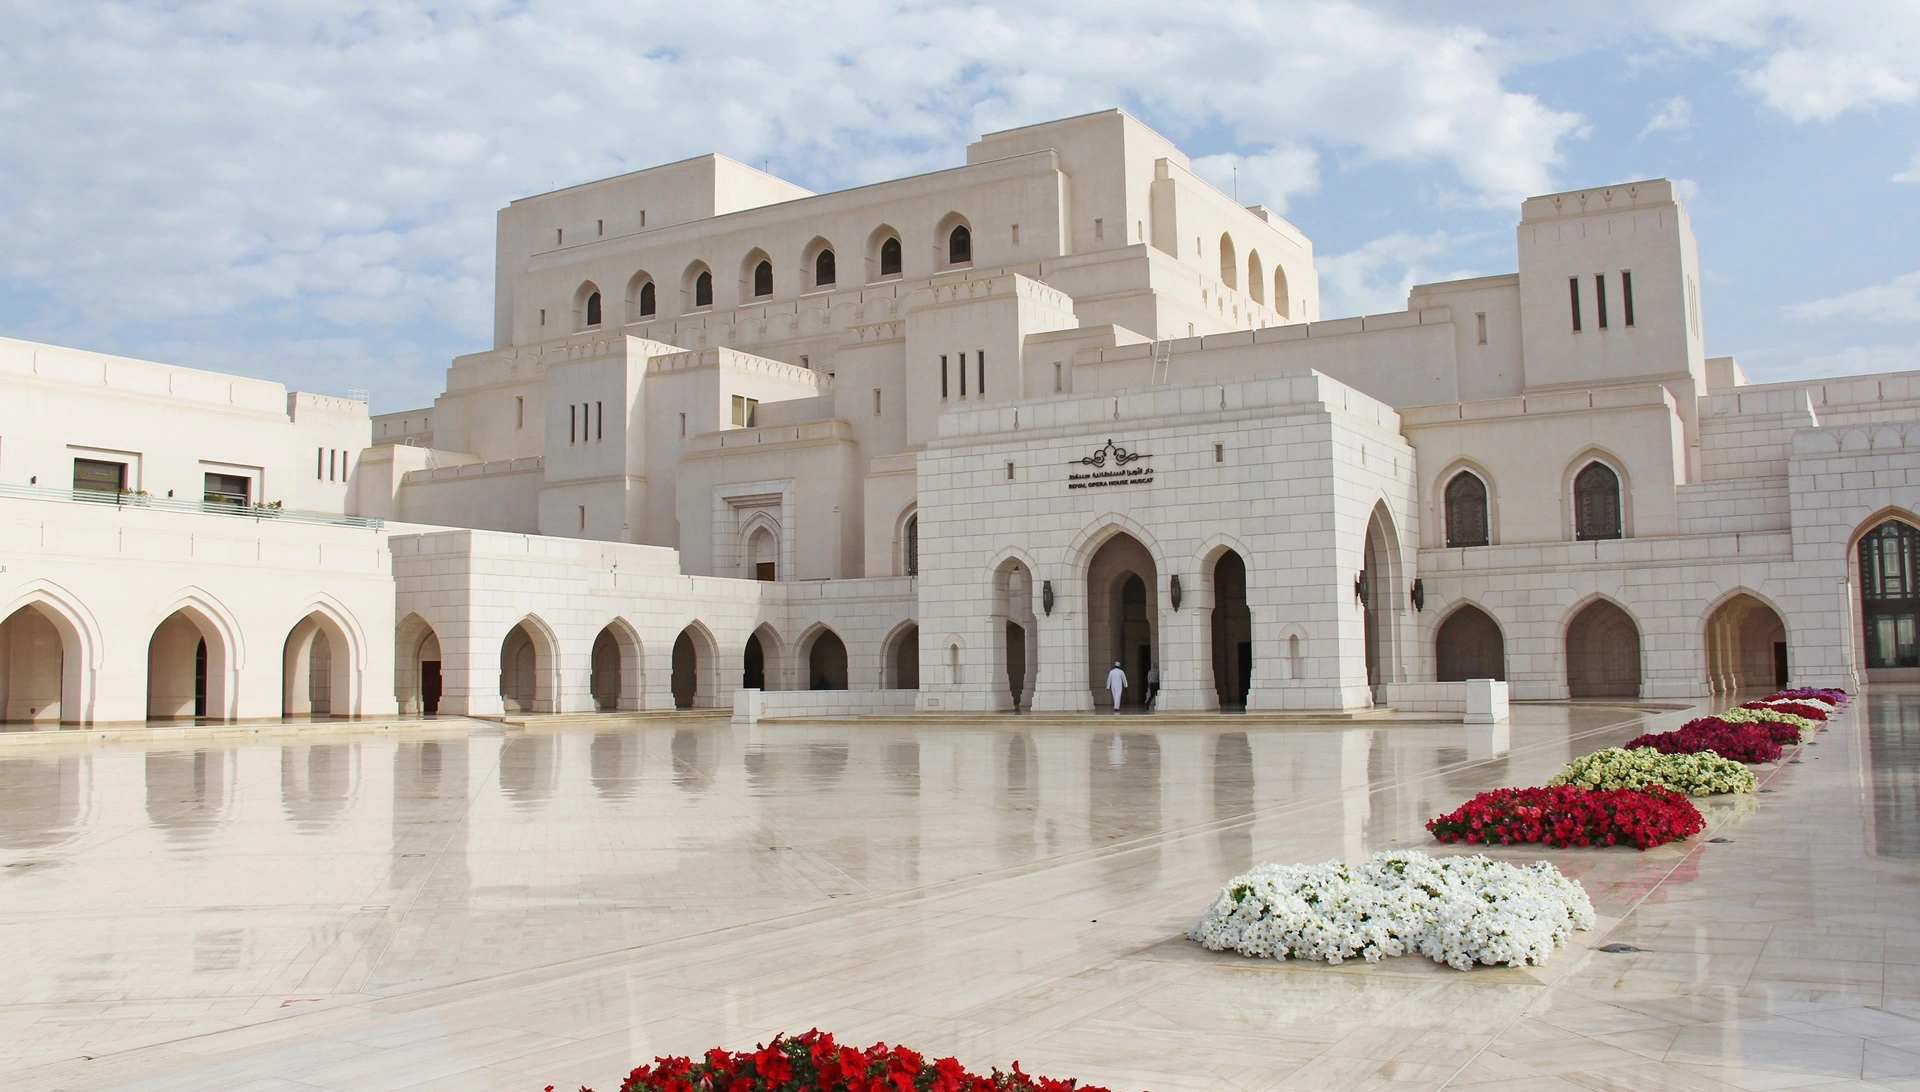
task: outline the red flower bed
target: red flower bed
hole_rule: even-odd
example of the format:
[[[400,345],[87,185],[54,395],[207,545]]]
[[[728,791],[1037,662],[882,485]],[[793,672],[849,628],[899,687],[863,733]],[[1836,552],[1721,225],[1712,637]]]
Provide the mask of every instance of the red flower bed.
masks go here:
[[[1766,733],[1773,741],[1784,747],[1801,742],[1801,733],[1797,726],[1782,721],[1767,721],[1748,723],[1728,722],[1717,717],[1707,717],[1693,720],[1682,725],[1680,731],[1693,729],[1732,730],[1750,729]]]
[[[1794,740],[1798,741],[1798,732],[1789,725],[1771,721],[1766,725],[1721,723],[1710,725],[1695,721],[1677,730],[1640,736],[1623,745],[1627,749],[1651,747],[1665,754],[1687,754],[1711,751],[1729,759],[1746,763],[1774,762],[1781,756],[1783,741],[1776,739],[1773,728],[1785,728],[1792,732]]]
[[[653,1064],[636,1067],[620,1087],[620,1092],[1110,1092],[1102,1087],[1026,1074],[1015,1062],[1009,1074],[996,1069],[987,1077],[969,1072],[954,1058],[931,1060],[905,1047],[877,1043],[864,1050],[837,1044],[832,1035],[815,1029],[796,1036],[781,1035],[754,1051],[731,1052],[715,1048],[698,1061],[685,1057],[658,1057]]]
[[[1741,708],[1757,711],[1772,711],[1799,716],[1815,721],[1825,721],[1830,713],[1825,707],[1809,703],[1791,702],[1783,702],[1775,704],[1759,701],[1742,704]]]
[[[1596,790],[1570,785],[1553,787],[1503,788],[1480,793],[1462,806],[1429,822],[1426,827],[1439,841],[1484,844],[1543,843],[1558,847],[1631,844],[1642,850],[1696,834],[1705,827],[1703,818],[1686,796],[1664,788]]]
[[[1779,691],[1769,696],[1768,700],[1774,700],[1800,698],[1818,698],[1830,702],[1843,705],[1850,699],[1845,690],[1807,687]]]

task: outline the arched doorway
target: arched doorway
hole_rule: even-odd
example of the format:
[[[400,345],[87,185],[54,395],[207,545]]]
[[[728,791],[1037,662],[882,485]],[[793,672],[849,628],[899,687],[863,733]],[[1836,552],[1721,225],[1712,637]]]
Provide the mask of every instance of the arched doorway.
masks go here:
[[[1000,667],[1001,692],[1008,695],[1008,708],[1016,711],[1030,707],[1033,683],[1037,675],[1038,648],[1033,636],[1036,632],[1032,575],[1027,566],[1019,559],[1009,558],[998,564],[994,574],[994,637],[999,643],[997,661]]]
[[[763,646],[757,634],[749,635],[743,650],[743,658],[742,687],[746,689],[766,690],[766,662]]]
[[[183,607],[157,625],[149,644],[147,702],[149,719],[223,719],[226,702],[225,676],[228,654],[221,632],[202,612]]]
[[[1117,661],[1129,677],[1122,704],[1138,707],[1144,698],[1146,675],[1156,661],[1158,630],[1157,568],[1148,549],[1134,537],[1123,532],[1113,535],[1093,555],[1088,566],[1088,602],[1089,686],[1096,695],[1096,708],[1105,707],[1110,701],[1105,689],[1106,676]]]
[[[58,724],[62,719],[78,720],[78,705],[69,713],[63,713],[63,698],[67,691],[68,659],[62,635],[53,618],[32,605],[18,609],[0,623],[0,719],[10,722]],[[71,665],[77,675],[78,663]]]
[[[848,690],[848,662],[847,651],[843,641],[833,630],[823,627],[809,643],[807,655],[808,688],[815,690]]]
[[[643,658],[639,641],[624,621],[617,620],[603,627],[595,639],[591,654],[590,689],[596,711],[604,712],[637,710],[643,707]]]
[[[1741,592],[1726,600],[1707,618],[1705,638],[1709,687],[1718,693],[1748,688],[1781,687],[1788,685],[1787,643],[1784,623],[1777,612],[1754,596]]]
[[[1236,551],[1227,550],[1214,561],[1211,573],[1214,605],[1210,622],[1213,672],[1218,703],[1222,709],[1245,709],[1251,685],[1252,673],[1252,638],[1251,615],[1247,602],[1245,561]]]
[[[1366,674],[1369,688],[1377,688],[1381,683],[1399,681],[1397,620],[1404,592],[1397,533],[1385,504],[1376,505],[1367,527],[1363,548],[1361,597],[1364,609],[1364,639]]]
[[[542,628],[529,621],[523,621],[512,628],[502,641],[500,664],[500,696],[506,713],[552,712],[554,707],[553,648]]]
[[[888,659],[887,689],[919,690],[919,632],[916,624],[908,623],[899,630],[891,643]]]
[[[1861,538],[1858,548],[1866,665],[1868,669],[1920,668],[1920,530],[1902,519],[1887,519]]]
[[[350,636],[334,619],[316,610],[304,617],[291,628],[283,648],[283,716],[351,716],[354,711],[354,659]]]
[[[682,630],[675,640],[671,656],[670,688],[676,709],[691,709],[714,701],[719,682],[718,678],[708,678],[716,653],[704,628],[697,622]]]
[[[1569,623],[1566,635],[1566,655],[1569,695],[1573,698],[1634,698],[1638,696],[1641,678],[1641,642],[1637,626],[1625,610],[1608,600],[1597,600],[1581,610]]]
[[[1505,680],[1504,643],[1502,632],[1493,618],[1475,606],[1463,605],[1447,617],[1437,630],[1435,639],[1436,679],[1442,682],[1464,681],[1470,679]]]
[[[437,635],[430,624],[417,614],[409,614],[396,625],[394,645],[395,662],[394,669],[395,693],[400,712],[404,714],[434,715],[438,713],[443,691],[442,656]]]

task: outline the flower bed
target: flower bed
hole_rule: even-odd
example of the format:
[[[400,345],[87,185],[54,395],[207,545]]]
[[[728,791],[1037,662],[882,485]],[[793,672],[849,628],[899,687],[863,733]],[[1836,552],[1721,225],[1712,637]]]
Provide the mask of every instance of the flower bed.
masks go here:
[[[1681,726],[1680,731],[1693,729],[1734,730],[1755,730],[1764,733],[1783,748],[1801,742],[1801,729],[1784,721],[1766,720],[1747,722],[1735,722],[1726,720],[1721,717],[1705,717],[1687,722]]]
[[[1776,761],[1782,753],[1782,742],[1775,738],[1774,728],[1757,724],[1732,724],[1721,722],[1710,726],[1695,720],[1674,731],[1640,735],[1623,746],[1628,750],[1650,747],[1664,754],[1686,754],[1710,752],[1741,763],[1762,763]],[[1800,733],[1790,725],[1778,724],[1778,728],[1791,734],[1795,743]]]
[[[1336,861],[1314,866],[1264,864],[1230,881],[1189,936],[1209,949],[1284,960],[1291,958],[1337,963],[1357,957],[1368,961],[1415,952],[1462,970],[1478,964],[1539,965],[1576,930],[1589,929],[1596,919],[1585,892],[1548,862],[1518,866],[1476,855],[1437,858],[1415,851],[1381,853],[1355,868]]]
[[[1768,700],[1793,700],[1814,701],[1826,704],[1831,708],[1837,708],[1847,703],[1850,697],[1844,690],[1836,689],[1804,687],[1779,691],[1769,696]]]
[[[1548,782],[1548,786],[1573,785],[1595,789],[1637,789],[1660,785],[1692,796],[1732,792],[1754,792],[1758,786],[1754,774],[1745,765],[1711,752],[1688,754],[1664,754],[1648,746],[1631,750],[1607,748],[1569,762]]]
[[[1824,722],[1829,717],[1829,710],[1825,707],[1806,702],[1790,701],[1757,701],[1743,704],[1740,708],[1755,711],[1785,713],[1801,717],[1818,722]]]
[[[709,1050],[698,1062],[688,1057],[657,1057],[653,1064],[635,1068],[620,1086],[620,1092],[917,1092],[1110,1092],[1097,1086],[1027,1074],[1014,1062],[1011,1073],[995,1069],[985,1076],[969,1072],[954,1058],[931,1060],[907,1047],[878,1043],[864,1050],[837,1044],[831,1034],[814,1030],[795,1036],[782,1035],[752,1051]]]
[[[1431,820],[1426,827],[1439,841],[1478,844],[1542,843],[1561,848],[1630,844],[1641,850],[1690,836],[1704,828],[1703,816],[1685,796],[1664,788],[1595,790],[1571,785],[1551,787],[1505,788],[1482,792],[1454,811]]]
[[[1717,719],[1732,724],[1782,723],[1790,725],[1800,732],[1803,739],[1810,738],[1820,730],[1819,722],[1795,714],[1771,709],[1759,710],[1736,708],[1721,713]]]

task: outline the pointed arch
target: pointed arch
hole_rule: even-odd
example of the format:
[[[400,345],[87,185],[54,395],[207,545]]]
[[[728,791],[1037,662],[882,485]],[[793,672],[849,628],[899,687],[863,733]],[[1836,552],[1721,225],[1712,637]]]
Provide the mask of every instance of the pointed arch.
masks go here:
[[[632,323],[650,320],[656,316],[658,308],[657,289],[653,276],[645,270],[639,270],[628,281],[625,297],[627,322]]]
[[[918,576],[920,568],[921,544],[920,527],[916,501],[907,505],[897,518],[895,532],[895,571],[897,575],[913,577]]]
[[[974,260],[972,227],[967,217],[955,211],[942,216],[936,227],[935,236],[937,243],[936,266],[940,268],[950,268],[970,265]]]
[[[1266,290],[1264,269],[1257,249],[1250,249],[1248,259],[1247,285],[1249,294],[1254,302],[1264,304],[1266,300]]]
[[[1790,642],[1785,613],[1769,598],[1746,586],[1736,586],[1713,599],[1698,620],[1704,636],[1705,672],[1710,691],[1729,692],[1747,688],[1779,688],[1789,685],[1788,654]]]
[[[1598,446],[1590,446],[1569,462],[1563,473],[1562,495],[1565,507],[1564,527],[1568,540],[1583,541],[1618,539],[1632,537],[1632,491],[1625,461],[1611,451]],[[1612,506],[1610,512],[1605,500],[1605,476],[1592,472],[1596,466],[1612,477]],[[1588,476],[1583,487],[1582,476]]]
[[[351,611],[333,597],[322,593],[309,598],[299,619],[290,627],[282,651],[282,716],[319,715],[356,718],[363,714],[364,676],[369,653],[366,635]]]
[[[604,712],[638,711],[644,708],[645,680],[644,647],[637,629],[623,616],[616,615],[605,624],[596,635],[591,651],[590,668],[590,690],[595,709]]]
[[[246,649],[235,615],[216,597],[198,586],[188,586],[166,601],[166,605],[150,613],[147,669],[147,705],[149,718],[189,717],[220,721],[236,719],[239,671],[245,665]]]
[[[1121,513],[1110,511],[1083,525],[1081,532],[1071,541],[1066,555],[1074,568],[1083,568],[1097,550],[1117,534],[1127,534],[1142,544],[1151,555],[1157,569],[1167,570],[1166,552],[1147,528],[1129,516]]]
[[[1566,614],[1563,625],[1563,650],[1568,692],[1570,698],[1637,698],[1644,674],[1641,630],[1633,613],[1619,601],[1602,593],[1585,597]]]
[[[743,650],[742,686],[764,690],[790,690],[790,672],[788,664],[786,643],[777,630],[770,622],[761,622],[749,636]]]
[[[604,303],[600,289],[592,280],[582,282],[575,291],[573,301],[573,330],[580,331],[597,328],[602,324]]]
[[[1390,505],[1382,495],[1371,508],[1363,534],[1361,571],[1367,576],[1367,592],[1363,601],[1366,671],[1369,687],[1401,681],[1403,616],[1409,583],[1406,577],[1407,562],[1403,555],[1404,546]]]
[[[1229,289],[1238,289],[1238,264],[1235,245],[1229,233],[1222,232],[1219,242],[1220,259],[1219,266],[1221,282]]]
[[[899,277],[903,274],[903,246],[901,233],[891,225],[882,223],[869,234],[866,246],[866,280],[870,283],[884,279]]]
[[[795,667],[804,688],[815,690],[845,690],[850,687],[848,650],[843,638],[826,622],[816,622],[806,627],[796,642]]]
[[[834,288],[838,282],[838,258],[833,244],[823,236],[814,236],[801,251],[803,273],[809,290],[816,291]]]
[[[1859,622],[1855,632],[1855,662],[1869,673],[1920,667],[1920,587],[1920,522],[1908,508],[1888,505],[1857,525],[1848,540],[1847,563],[1854,602],[1849,606],[1858,613]]]
[[[907,619],[897,624],[883,640],[883,670],[882,689],[916,690],[920,688],[920,635],[917,620]]]
[[[681,312],[711,309],[714,305],[714,280],[711,269],[704,261],[696,260],[688,265],[682,275],[681,292]]]
[[[1284,319],[1290,319],[1292,315],[1290,292],[1288,280],[1285,269],[1277,262],[1274,268],[1273,278],[1274,282],[1272,304],[1274,309]]]
[[[719,669],[719,647],[710,628],[697,618],[688,622],[676,635],[672,648],[670,687],[676,709],[718,708],[722,697]],[[731,688],[725,688],[730,699]]]
[[[395,658],[395,694],[399,712],[403,714],[437,715],[443,686],[442,655],[436,626],[419,612],[410,612],[396,624],[394,652]]]
[[[774,293],[774,268],[770,255],[762,248],[754,247],[741,260],[738,298],[741,302],[770,298]]]
[[[1503,628],[1490,611],[1475,601],[1462,599],[1451,604],[1434,629],[1436,681],[1452,682],[1478,678],[1488,678],[1501,681],[1506,680],[1504,636]]]
[[[92,723],[96,681],[102,652],[97,620],[72,593],[53,582],[36,579],[16,589],[0,609],[0,682],[0,721],[43,721],[74,724]]]
[[[507,713],[557,713],[561,686],[559,655],[560,643],[550,624],[537,614],[529,613],[505,631],[500,641],[500,696]]]

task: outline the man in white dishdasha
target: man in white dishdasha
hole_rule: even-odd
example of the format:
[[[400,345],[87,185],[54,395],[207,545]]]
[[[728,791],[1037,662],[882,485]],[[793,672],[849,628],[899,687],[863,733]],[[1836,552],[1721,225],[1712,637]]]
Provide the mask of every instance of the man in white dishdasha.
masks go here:
[[[1112,695],[1113,712],[1118,713],[1123,692],[1128,684],[1128,679],[1119,661],[1115,661],[1107,677],[1106,685]]]

